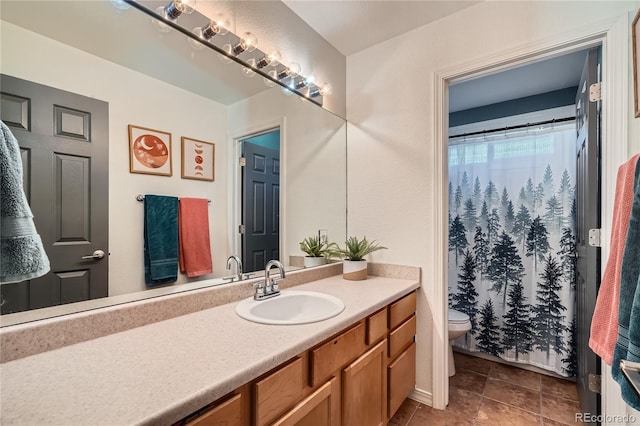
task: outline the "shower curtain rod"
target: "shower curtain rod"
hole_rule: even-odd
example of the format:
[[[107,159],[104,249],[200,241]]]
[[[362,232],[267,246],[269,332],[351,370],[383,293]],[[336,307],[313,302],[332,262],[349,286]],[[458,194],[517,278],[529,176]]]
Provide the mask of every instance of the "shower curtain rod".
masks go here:
[[[517,129],[524,128],[541,125],[550,124],[560,123],[575,120],[575,116],[571,117],[568,117],[537,122],[535,123],[529,123],[521,125],[510,126],[488,130],[484,130],[480,131],[472,132],[449,136],[449,139],[471,136],[484,135],[482,134],[494,133]]]

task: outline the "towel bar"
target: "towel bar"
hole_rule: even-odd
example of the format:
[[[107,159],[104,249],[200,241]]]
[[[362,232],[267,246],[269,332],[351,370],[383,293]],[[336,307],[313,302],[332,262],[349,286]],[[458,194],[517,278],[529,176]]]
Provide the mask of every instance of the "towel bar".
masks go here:
[[[136,200],[140,202],[144,202],[145,196],[141,194],[139,194],[136,196]],[[208,199],[208,203],[211,203],[211,201],[212,200]],[[178,199],[180,199],[179,197]]]

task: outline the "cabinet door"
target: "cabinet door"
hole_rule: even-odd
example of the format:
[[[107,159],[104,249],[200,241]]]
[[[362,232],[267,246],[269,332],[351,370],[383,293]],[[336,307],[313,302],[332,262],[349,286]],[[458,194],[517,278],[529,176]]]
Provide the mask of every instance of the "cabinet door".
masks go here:
[[[416,361],[416,345],[414,341],[411,346],[396,359],[388,368],[388,378],[389,384],[388,389],[389,395],[388,394],[389,419],[393,416],[405,399],[415,387]]]
[[[196,418],[186,424],[186,426],[231,426],[240,425],[242,420],[242,394],[237,394],[228,400],[218,405]]]
[[[274,423],[273,426],[339,426],[340,422],[340,400],[338,379],[333,378],[326,383],[298,404],[286,414]]]
[[[371,349],[343,370],[342,377],[342,390],[343,410],[342,424],[352,426],[367,426],[382,425],[386,423],[387,405],[387,399],[386,350],[387,340],[385,339]]]

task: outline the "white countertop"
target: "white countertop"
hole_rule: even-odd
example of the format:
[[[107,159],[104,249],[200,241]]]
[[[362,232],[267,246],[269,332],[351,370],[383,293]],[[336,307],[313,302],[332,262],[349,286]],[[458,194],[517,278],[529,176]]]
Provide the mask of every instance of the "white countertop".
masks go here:
[[[304,325],[274,326],[249,322],[237,316],[234,310],[236,302],[144,326],[9,362],[0,365],[0,424],[5,425],[98,425],[171,424],[275,367],[420,286],[418,281],[371,276],[365,281],[344,281],[340,275],[297,286],[291,289],[323,292],[340,298],[346,306],[342,314],[324,321]]]

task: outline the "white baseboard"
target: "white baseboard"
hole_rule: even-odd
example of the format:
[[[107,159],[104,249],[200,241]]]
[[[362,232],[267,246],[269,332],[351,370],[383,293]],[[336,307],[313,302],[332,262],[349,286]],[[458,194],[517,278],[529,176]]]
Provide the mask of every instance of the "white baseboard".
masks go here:
[[[432,393],[417,388],[413,388],[415,389],[407,396],[411,399],[422,404],[424,404],[431,407],[433,405],[432,400]]]

